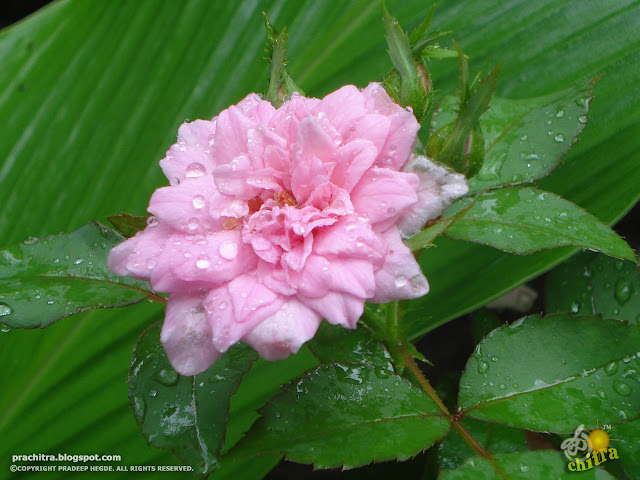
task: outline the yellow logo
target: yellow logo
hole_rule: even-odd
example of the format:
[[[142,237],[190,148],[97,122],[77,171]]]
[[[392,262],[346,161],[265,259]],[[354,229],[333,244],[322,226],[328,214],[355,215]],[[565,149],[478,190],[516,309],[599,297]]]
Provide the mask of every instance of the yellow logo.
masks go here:
[[[619,458],[616,448],[610,447],[610,441],[615,440],[611,438],[608,433],[611,429],[611,425],[605,425],[601,428],[597,425],[595,429],[588,429],[581,425],[575,431],[573,437],[565,439],[560,446],[566,456],[570,461],[568,465],[568,469],[573,472],[586,471],[608,460],[614,460]]]

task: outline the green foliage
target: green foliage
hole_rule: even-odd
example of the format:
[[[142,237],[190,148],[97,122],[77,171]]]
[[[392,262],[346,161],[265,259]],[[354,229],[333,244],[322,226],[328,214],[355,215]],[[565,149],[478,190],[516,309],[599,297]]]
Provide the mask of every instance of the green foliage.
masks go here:
[[[482,422],[470,419],[463,419],[461,423],[468,432],[486,449],[493,454],[515,452],[528,450],[525,432],[522,430],[495,423]],[[477,455],[457,432],[451,432],[440,444],[438,448],[439,461],[441,469],[451,469],[459,467],[468,459]]]
[[[135,236],[136,233],[146,228],[149,216],[135,216],[124,213],[119,214],[121,215],[112,215],[106,217],[113,227],[125,237],[129,238]]]
[[[160,325],[156,324],[145,332],[136,346],[129,373],[129,399],[136,419],[147,441],[158,448],[168,449],[184,462],[192,466],[199,475],[209,473],[218,464],[225,437],[229,417],[230,397],[238,389],[243,375],[257,358],[257,354],[246,345],[236,345],[204,372],[190,377],[181,376],[172,368],[160,343]]]
[[[480,171],[469,183],[471,193],[497,186],[531,181],[543,177],[558,165],[587,123],[590,97],[593,86],[591,81],[586,81],[571,88],[540,97],[514,100],[501,98],[494,98],[489,109],[480,119],[486,147],[484,162]],[[435,119],[435,129],[439,129],[451,123],[455,117],[456,97],[446,97],[441,104]]]
[[[286,65],[287,61],[286,59],[287,41],[288,36],[284,27],[280,33],[270,24],[267,15],[263,13],[267,38],[267,44],[266,51],[268,59],[271,65],[271,72],[269,84],[265,97],[269,101],[276,107],[281,105],[285,96],[297,92],[302,95],[305,93],[295,83],[287,71]]]
[[[506,453],[494,455],[494,461],[509,480],[520,480],[541,479],[574,480],[577,474],[569,471],[563,457],[556,452],[550,451],[537,451],[524,453]],[[502,480],[506,477],[501,477],[487,460],[478,458],[472,458],[463,465],[453,470],[444,471],[438,478],[442,480]],[[605,471],[598,468],[579,473],[579,478],[591,480],[611,480],[615,478]]]
[[[592,425],[597,419],[600,423],[613,424],[634,420],[640,416],[640,384],[635,373],[640,363],[640,330],[624,322],[596,317],[556,314],[542,318],[535,316],[527,317],[493,331],[479,345],[467,364],[460,382],[459,405],[470,418],[493,421],[532,430],[571,433],[581,424]]]
[[[640,267],[636,264],[602,256],[590,252],[586,252],[574,257],[569,261],[553,270],[547,278],[545,299],[547,312],[568,312],[584,314],[601,314],[608,318],[615,318],[629,321],[636,324],[640,323]]]
[[[260,410],[261,416],[248,433],[229,454],[232,460],[247,458],[257,455],[282,455],[291,460],[303,463],[312,463],[319,468],[343,466],[351,468],[377,461],[396,459],[405,460],[430,446],[449,431],[449,419],[443,416],[435,404],[420,390],[385,367],[345,363],[320,366],[306,376],[283,387],[283,393],[273,398]]]
[[[459,202],[446,213],[447,216],[454,216],[468,205],[473,204],[465,215],[448,228],[447,235],[453,238],[485,244],[509,252],[520,254],[530,254],[545,248],[552,248],[570,245],[594,250],[616,257],[636,261],[636,254],[620,236],[586,211],[552,193],[529,187],[509,187],[483,193],[476,199],[467,199]]]
[[[107,269],[106,262],[108,251],[122,241],[122,237],[98,223],[91,223],[70,234],[61,234],[43,239],[33,238],[0,250],[0,320],[10,328],[43,328],[62,318],[90,309],[130,305],[150,296],[159,298],[150,291],[146,283],[115,275]]]

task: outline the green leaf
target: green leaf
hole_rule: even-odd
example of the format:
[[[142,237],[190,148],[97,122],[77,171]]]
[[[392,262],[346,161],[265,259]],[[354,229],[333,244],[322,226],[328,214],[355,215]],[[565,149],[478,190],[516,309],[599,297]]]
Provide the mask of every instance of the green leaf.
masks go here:
[[[616,448],[620,457],[619,461],[622,465],[625,472],[631,480],[640,480],[640,449],[638,449],[638,438],[640,438],[640,420],[635,420],[624,424],[616,425],[609,433],[613,440],[610,446]]]
[[[159,448],[168,449],[182,461],[192,466],[195,472],[205,475],[218,465],[225,438],[231,396],[239,387],[242,377],[257,358],[257,354],[246,345],[235,345],[203,373],[189,377],[180,376],[171,366],[159,339],[161,324],[155,324],[144,333],[134,350],[134,356],[129,373],[129,397],[136,419],[147,441]]]
[[[509,480],[553,479],[558,480],[576,480],[576,473],[569,471],[565,459],[559,452],[551,451],[537,451],[522,453],[504,453],[493,456],[495,462]],[[490,462],[483,458],[474,457],[463,465],[453,470],[446,470],[441,473],[438,480],[503,480]],[[595,468],[580,473],[578,478],[588,480],[615,480],[610,474],[599,468]]]
[[[42,328],[70,315],[94,308],[103,308],[130,305],[148,297],[159,298],[149,290],[149,285],[143,282],[111,274],[106,265],[108,251],[123,240],[119,235],[97,223],[91,223],[71,233],[48,237],[42,240],[31,238],[19,244],[0,249],[0,320],[11,328]]]
[[[483,422],[470,419],[462,419],[461,424],[484,448],[492,454],[525,451],[529,450],[524,430],[494,423]],[[450,432],[440,444],[438,450],[441,468],[448,469],[456,468],[463,464],[466,460],[477,455],[455,430]]]
[[[295,380],[284,387],[282,392],[260,410],[262,416],[229,454],[232,459],[237,461],[257,455],[284,455],[287,459],[302,463],[312,463],[318,468],[344,467],[351,468],[377,461],[396,459],[405,460],[430,446],[448,431],[449,419],[441,415],[437,406],[420,390],[385,367],[337,363],[330,365],[322,365],[301,379]]]
[[[112,224],[114,228],[124,236],[128,238],[135,236],[136,233],[146,228],[150,216],[133,216],[126,213],[122,213],[119,215],[113,215],[105,217]]]
[[[574,257],[566,263],[555,268],[546,279],[545,298],[547,312],[568,312],[584,314],[601,314],[606,317],[627,320],[636,324],[640,324],[640,266],[630,262],[625,262],[586,251]]]
[[[632,420],[640,416],[640,383],[636,370],[640,365],[640,329],[616,320],[603,320],[598,317],[557,314],[544,317],[534,316],[523,318],[512,324],[493,331],[478,347],[467,363],[460,384],[459,404],[468,417],[498,422],[535,431],[572,432],[581,424],[614,424]]]
[[[486,147],[484,163],[479,173],[469,181],[470,192],[475,192],[500,185],[513,184],[532,181],[546,175],[558,165],[586,124],[593,82],[584,82],[571,88],[545,96],[520,100],[494,98],[489,109],[481,118],[480,122],[482,126]],[[455,97],[445,97],[435,120],[435,129],[452,121],[455,116],[454,107],[457,103]]]
[[[446,233],[452,238],[485,244],[509,252],[520,254],[528,254],[544,249],[570,245],[595,250],[616,257],[636,261],[635,253],[622,238],[592,215],[574,204],[552,193],[529,187],[508,187],[484,193],[476,200],[470,199],[461,202],[447,214],[452,216],[469,203],[475,202],[463,218],[450,226]]]
[[[362,327],[355,330],[349,330],[339,326],[332,326],[324,321],[308,346],[321,363],[355,363],[365,365],[377,365],[392,370],[391,357],[381,342],[377,340],[370,331]]]

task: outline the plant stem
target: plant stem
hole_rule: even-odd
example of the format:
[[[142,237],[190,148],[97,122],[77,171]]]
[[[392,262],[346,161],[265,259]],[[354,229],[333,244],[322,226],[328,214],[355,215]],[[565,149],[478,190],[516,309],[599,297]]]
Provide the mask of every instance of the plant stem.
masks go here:
[[[465,441],[475,452],[489,461],[496,471],[503,479],[507,478],[497,465],[489,452],[461,425],[460,420],[457,416],[451,414],[438,395],[435,390],[430,384],[416,363],[413,357],[403,344],[400,351],[403,360],[406,366],[412,373],[423,389],[427,394],[436,404],[443,414],[449,417],[453,427],[462,437]]]
[[[158,303],[166,305],[167,304],[167,300],[165,298],[160,296],[153,293],[148,293],[147,298],[149,300],[155,303]]]

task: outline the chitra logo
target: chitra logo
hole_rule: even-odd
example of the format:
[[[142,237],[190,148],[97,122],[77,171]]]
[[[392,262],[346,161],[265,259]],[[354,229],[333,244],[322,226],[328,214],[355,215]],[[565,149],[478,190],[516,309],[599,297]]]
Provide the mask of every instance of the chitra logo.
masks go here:
[[[575,431],[573,437],[564,440],[560,447],[563,451],[565,455],[570,461],[568,465],[569,470],[573,472],[579,472],[588,470],[609,460],[614,460],[619,458],[616,449],[610,446],[610,441],[615,440],[611,438],[608,433],[611,429],[611,425],[605,425],[601,428],[597,427],[594,429],[586,429],[584,425],[580,425]]]

